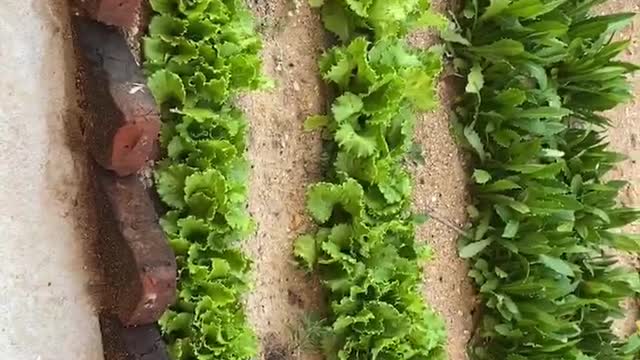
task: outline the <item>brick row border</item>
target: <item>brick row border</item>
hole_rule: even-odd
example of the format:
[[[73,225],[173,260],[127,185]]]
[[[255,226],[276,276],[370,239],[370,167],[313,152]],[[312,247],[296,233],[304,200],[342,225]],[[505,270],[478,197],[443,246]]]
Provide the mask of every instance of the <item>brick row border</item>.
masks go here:
[[[145,178],[158,154],[158,138],[161,124],[159,109],[146,85],[146,80],[130,46],[131,36],[139,28],[146,28],[140,21],[147,2],[143,0],[76,0],[72,3],[71,25],[74,50],[77,63],[76,81],[83,117],[82,125],[85,142],[95,165],[90,170],[94,185],[98,219],[97,266],[103,277],[104,288],[99,297],[100,320],[105,360],[169,360],[166,348],[156,324],[167,308],[176,300],[176,259],[158,222],[155,202],[151,195],[151,182]]]

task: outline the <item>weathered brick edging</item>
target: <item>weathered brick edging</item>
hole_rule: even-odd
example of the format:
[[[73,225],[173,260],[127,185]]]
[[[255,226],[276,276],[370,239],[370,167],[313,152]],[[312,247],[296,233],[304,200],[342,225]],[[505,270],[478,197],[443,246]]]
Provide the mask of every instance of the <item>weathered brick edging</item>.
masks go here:
[[[100,295],[100,318],[105,360],[168,360],[165,346],[156,325],[157,320],[175,300],[176,288],[176,264],[175,257],[158,222],[153,202],[141,177],[157,153],[157,144],[160,127],[159,110],[146,84],[146,80],[131,51],[124,30],[131,32],[144,4],[143,0],[77,0],[77,8],[72,11],[72,30],[77,66],[77,85],[84,115],[82,124],[84,137],[90,154],[98,165],[91,169],[95,185],[98,225],[97,264],[103,276],[104,290]]]

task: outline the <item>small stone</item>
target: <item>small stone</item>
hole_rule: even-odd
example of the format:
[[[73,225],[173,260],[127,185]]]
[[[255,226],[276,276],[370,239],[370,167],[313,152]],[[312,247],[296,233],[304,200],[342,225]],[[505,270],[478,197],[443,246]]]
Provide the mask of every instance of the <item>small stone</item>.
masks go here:
[[[300,90],[300,86],[298,82],[296,81],[293,82],[293,87],[294,91],[299,92]]]

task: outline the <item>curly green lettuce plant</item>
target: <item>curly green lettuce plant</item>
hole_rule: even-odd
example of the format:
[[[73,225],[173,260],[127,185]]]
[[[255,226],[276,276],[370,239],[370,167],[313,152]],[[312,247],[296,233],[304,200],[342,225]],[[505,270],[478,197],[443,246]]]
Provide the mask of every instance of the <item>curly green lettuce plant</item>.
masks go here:
[[[307,130],[325,126],[333,139],[333,164],[328,181],[312,185],[308,192],[308,211],[320,227],[316,233],[301,236],[295,243],[294,254],[308,271],[316,271],[328,292],[330,309],[322,343],[327,359],[445,359],[445,333],[442,321],[425,303],[421,294],[422,263],[429,255],[428,247],[416,243],[415,230],[417,219],[410,211],[411,179],[402,162],[411,147],[416,110],[428,110],[436,105],[435,83],[441,69],[440,56],[434,52],[411,50],[401,38],[414,26],[428,24],[433,19],[433,25],[447,24],[441,18],[429,12],[426,1],[368,0],[326,0],[314,2],[321,7],[325,26],[347,44],[331,48],[320,61],[322,76],[333,86],[338,94],[328,115],[310,117],[305,124]]]
[[[628,344],[613,335],[611,321],[621,315],[620,301],[627,297],[635,297],[640,289],[638,274],[617,264],[611,251],[638,253],[640,249],[640,238],[615,230],[638,219],[640,211],[619,206],[615,198],[626,183],[609,179],[607,174],[622,157],[608,150],[604,132],[610,120],[598,112],[610,109],[633,97],[627,76],[639,67],[616,59],[629,42],[614,40],[615,32],[629,23],[634,14],[590,15],[588,10],[605,0],[469,0],[459,20],[463,36],[450,39],[456,66],[467,75],[466,92],[458,110],[458,131],[464,142],[474,154],[478,164],[473,174],[475,205],[469,209],[475,226],[460,255],[473,260],[470,275],[476,282],[485,307],[473,353],[477,359],[538,360],[554,359],[587,360],[629,360],[638,358],[637,336]]]
[[[246,123],[241,113],[230,105],[231,97],[241,91],[260,87],[266,83],[260,73],[261,61],[258,53],[262,44],[253,29],[251,14],[241,0],[150,0],[155,14],[150,23],[148,37],[143,40],[149,88],[162,108],[163,126],[161,141],[166,157],[158,163],[155,171],[156,189],[168,210],[160,222],[178,259],[178,300],[159,322],[172,359],[224,359],[233,360],[254,358],[257,353],[257,339],[247,321],[241,297],[249,287],[250,260],[241,251],[238,242],[253,232],[254,225],[246,210],[248,163],[246,157]]]

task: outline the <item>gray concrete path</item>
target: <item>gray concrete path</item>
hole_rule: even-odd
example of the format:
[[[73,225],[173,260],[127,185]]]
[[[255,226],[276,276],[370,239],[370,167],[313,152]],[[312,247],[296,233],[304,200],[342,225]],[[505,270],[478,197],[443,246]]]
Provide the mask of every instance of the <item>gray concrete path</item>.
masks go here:
[[[87,294],[88,275],[82,257],[84,240],[73,214],[78,205],[82,164],[67,146],[65,128],[67,96],[65,89],[70,77],[64,59],[64,46],[69,40],[66,25],[50,0],[1,0],[0,5],[0,360],[103,360],[98,323]]]

